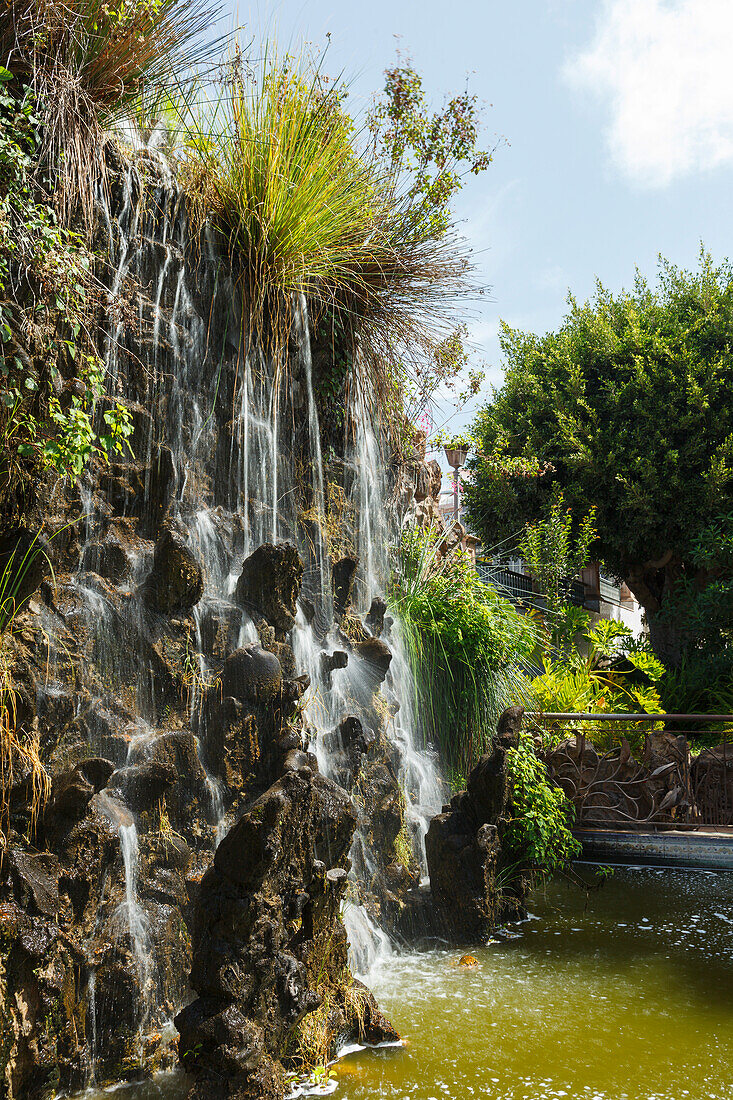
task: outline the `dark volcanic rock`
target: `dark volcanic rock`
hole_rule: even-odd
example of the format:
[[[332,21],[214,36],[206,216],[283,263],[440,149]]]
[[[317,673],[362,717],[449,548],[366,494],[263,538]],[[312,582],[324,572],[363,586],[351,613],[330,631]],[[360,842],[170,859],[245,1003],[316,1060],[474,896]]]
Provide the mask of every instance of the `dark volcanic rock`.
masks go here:
[[[100,758],[92,758],[80,762],[72,770],[55,776],[52,787],[52,796],[46,814],[58,814],[71,817],[83,815],[89,802],[95,793],[103,789],[115,769],[110,761]]]
[[[31,903],[43,917],[56,918],[60,906],[58,883],[60,868],[58,858],[50,853],[31,853],[11,848],[9,860],[13,875],[16,879],[15,892],[27,910]]]
[[[303,566],[297,551],[291,543],[272,544],[266,543],[260,546],[245,560],[236,590],[237,600],[253,614],[253,618],[263,617],[275,631],[277,640],[283,641],[295,624],[296,602],[300,589],[303,573]]]
[[[117,583],[127,578],[131,572],[130,563],[121,544],[114,538],[107,539],[89,543],[85,546],[81,564],[83,570],[94,572],[103,577]]]
[[[426,852],[433,900],[439,931],[455,943],[477,942],[485,939],[500,919],[515,919],[522,914],[522,903],[527,884],[520,875],[511,886],[500,892],[496,882],[496,875],[501,866],[501,830],[510,812],[511,793],[505,759],[507,748],[517,745],[524,708],[512,707],[502,713],[490,752],[481,757],[468,779],[467,791],[454,797],[449,810],[432,819],[426,839]]]
[[[257,645],[251,644],[238,649],[225,661],[221,675],[221,691],[223,696],[230,696],[243,702],[272,703],[281,692],[283,682],[281,664],[276,656]]]
[[[157,805],[165,794],[177,781],[178,773],[174,765],[160,760],[150,760],[128,766],[120,769],[113,774],[107,787],[111,793],[121,798],[127,806],[135,812],[151,809]]]
[[[143,591],[146,601],[154,610],[164,614],[190,609],[199,601],[203,593],[203,577],[200,565],[180,535],[168,528],[156,543],[152,570],[145,583]]]
[[[336,650],[331,653],[321,653],[321,665],[322,675],[326,683],[330,686],[331,682],[331,673],[337,669],[345,668],[348,663],[348,655],[346,651],[340,650]]]
[[[345,557],[334,563],[332,567],[332,578],[334,597],[334,609],[338,619],[350,608],[358,560],[352,557]]]
[[[294,1037],[303,1018],[321,1006],[320,988],[330,987],[334,998],[333,1043],[340,1029],[348,1033],[348,1017],[342,999],[348,943],[338,914],[346,885],[349,848],[356,823],[356,812],[345,792],[307,766],[288,771],[244,814],[218,847],[214,864],[202,881],[194,932],[191,983],[199,997],[176,1017],[181,1064],[198,1079],[189,1097],[242,1098],[282,1100],[285,1081],[279,1061],[287,1037]],[[364,1032],[370,1030],[383,1038],[394,1034],[367,993],[364,1002]]]
[[[366,624],[376,637],[380,637],[385,625],[385,616],[387,608],[386,601],[380,597],[375,597],[372,601],[369,611],[366,617]]]
[[[365,672],[367,682],[371,690],[376,690],[385,679],[392,659],[392,653],[387,644],[379,638],[373,637],[368,637],[356,643],[354,649],[363,662],[362,666]]]
[[[0,576],[3,576],[3,613],[0,617],[0,630],[4,627],[4,615],[12,608],[14,612],[18,613],[50,572],[48,543],[22,526],[0,534]]]

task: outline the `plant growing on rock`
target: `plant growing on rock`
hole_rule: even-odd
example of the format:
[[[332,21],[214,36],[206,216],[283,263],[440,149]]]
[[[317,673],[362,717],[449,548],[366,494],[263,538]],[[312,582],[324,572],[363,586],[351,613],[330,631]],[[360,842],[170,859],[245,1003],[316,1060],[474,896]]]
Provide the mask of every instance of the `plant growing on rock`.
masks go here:
[[[237,51],[227,67],[217,101],[191,113],[182,176],[200,217],[210,216],[227,241],[229,252],[240,268],[249,301],[262,310],[265,300],[286,311],[292,295],[304,294],[314,305],[375,322],[413,327],[411,312],[419,303],[428,308],[432,297],[440,298],[454,288],[464,266],[462,258],[427,236],[418,239],[406,228],[406,208],[379,160],[360,151],[353,122],[344,108],[345,87],[330,82],[316,62],[280,55],[266,47],[262,62],[250,67]]]
[[[532,738],[528,731],[522,730],[517,747],[507,749],[506,757],[507,770],[510,778],[512,814],[502,835],[502,847],[510,864],[523,865],[547,873],[566,869],[568,865],[580,852],[581,846],[574,838],[571,831],[574,815],[573,807],[561,789],[550,782],[545,766],[535,753]]]
[[[27,807],[29,830],[33,831],[39,814],[49,797],[51,786],[50,778],[40,758],[40,748],[38,735],[28,735],[19,728],[17,696],[13,672],[13,655],[18,643],[14,636],[16,619],[23,602],[22,597],[25,577],[32,572],[35,560],[45,552],[35,538],[24,552],[17,549],[12,552],[0,575],[0,862],[4,856],[10,828],[11,797],[15,783],[23,783],[26,789],[24,800]]]
[[[50,183],[56,211],[67,226],[80,214],[89,233],[93,227],[94,186],[105,181],[105,159],[101,154],[106,132],[134,114],[160,103],[162,89],[176,90],[182,83],[184,74],[210,54],[204,36],[215,13],[203,0],[69,0],[61,6],[53,0],[5,0],[0,13],[0,56],[20,85],[31,88],[37,107],[40,138],[39,159]]]
[[[119,403],[103,413],[101,431],[94,426],[94,403],[103,391],[103,371],[95,340],[102,287],[93,274],[91,252],[78,235],[58,225],[55,215],[36,178],[38,149],[35,99],[29,90],[20,88],[8,70],[0,68],[0,376],[2,380],[0,435],[4,450],[0,463],[0,511],[7,519],[22,513],[33,497],[40,470],[50,467],[62,475],[79,476],[92,455],[120,451],[132,429],[128,410]]]

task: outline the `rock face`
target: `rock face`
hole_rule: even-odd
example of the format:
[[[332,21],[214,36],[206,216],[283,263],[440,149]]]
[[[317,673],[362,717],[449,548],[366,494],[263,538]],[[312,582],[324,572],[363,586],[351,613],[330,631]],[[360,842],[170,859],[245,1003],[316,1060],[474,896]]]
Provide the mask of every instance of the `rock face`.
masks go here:
[[[454,943],[476,942],[485,939],[501,920],[517,919],[521,914],[524,893],[527,885],[520,877],[508,888],[500,889],[496,878],[503,865],[501,843],[502,829],[511,812],[511,793],[505,758],[507,749],[517,746],[524,708],[514,706],[502,713],[490,752],[481,757],[469,777],[466,791],[454,797],[449,807],[431,821],[426,840],[426,849],[435,913],[440,932]]]
[[[203,579],[201,567],[181,536],[169,528],[163,534],[156,544],[153,561],[153,567],[145,585],[145,599],[154,610],[164,614],[190,609],[199,601],[203,593]]]
[[[358,899],[384,927],[395,927],[407,890],[419,880],[406,798],[399,781],[401,758],[388,730],[396,705],[384,691],[391,658],[385,602],[357,576],[354,464],[345,460],[345,396],[329,387],[323,478],[333,510],[322,524],[308,386],[319,404],[318,378],[348,377],[347,347],[335,373],[332,339],[314,346],[312,381],[295,331],[277,401],[268,356],[242,364],[241,318],[224,255],[188,235],[180,196],[152,158],[124,166],[111,148],[110,195],[99,226],[100,278],[120,290],[120,318],[106,318],[98,336],[115,390],[100,401],[100,413],[123,397],[133,422],[132,448],[38,493],[39,509],[0,533],[0,569],[37,544],[34,532],[48,532],[44,555],[34,557],[19,589],[19,614],[2,648],[12,684],[14,733],[23,750],[3,773],[0,877],[0,1095],[9,1100],[36,1100],[142,1076],[180,1061],[195,1077],[194,1096],[282,1097],[284,1065],[300,1072],[331,1055],[337,1040],[394,1038],[371,996],[349,973],[340,908],[352,851]],[[306,727],[323,702],[334,709],[318,731],[349,794],[321,774],[307,749],[317,732]],[[176,1015],[181,1028],[180,1050],[164,1025]],[[340,503],[345,518],[326,556]],[[316,706],[303,708],[312,675]],[[294,541],[273,543],[273,528]],[[424,469],[410,491],[426,488]],[[298,598],[303,613],[293,637]]]
[[[295,624],[296,603],[303,575],[303,565],[294,546],[289,543],[278,544],[264,543],[245,560],[235,593],[239,602],[251,612],[254,618],[262,617],[274,630],[277,641],[283,641]]]
[[[319,1011],[327,997],[333,1035],[355,1029],[354,1006],[348,1001],[342,980],[347,966],[347,940],[339,912],[345,889],[349,848],[356,822],[354,807],[343,791],[315,772],[315,759],[286,772],[242,817],[219,846],[213,866],[202,882],[196,913],[191,982],[199,997],[177,1016],[181,1062],[197,1078],[189,1098],[283,1097],[284,1081],[280,1061],[289,1044],[296,1049],[298,1028],[307,1015]],[[379,1014],[371,997],[363,997],[364,1029],[373,1039],[395,1038],[395,1033]]]

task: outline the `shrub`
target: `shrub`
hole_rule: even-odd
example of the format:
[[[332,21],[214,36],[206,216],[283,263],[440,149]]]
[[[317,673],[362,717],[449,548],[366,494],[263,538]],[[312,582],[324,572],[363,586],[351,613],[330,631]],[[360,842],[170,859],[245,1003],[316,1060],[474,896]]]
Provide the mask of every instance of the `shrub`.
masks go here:
[[[658,686],[665,668],[647,648],[632,642],[632,632],[623,624],[610,620],[601,620],[590,628],[585,614],[585,628],[580,639],[558,651],[546,653],[543,659],[543,673],[532,681],[531,688],[538,710],[550,713],[665,713]],[[645,733],[655,728],[648,723],[602,722],[583,722],[583,732],[597,744],[603,745],[622,736],[627,738],[635,749],[643,744]],[[556,726],[551,720],[541,720],[542,733],[552,741],[567,734],[567,727],[561,723]]]

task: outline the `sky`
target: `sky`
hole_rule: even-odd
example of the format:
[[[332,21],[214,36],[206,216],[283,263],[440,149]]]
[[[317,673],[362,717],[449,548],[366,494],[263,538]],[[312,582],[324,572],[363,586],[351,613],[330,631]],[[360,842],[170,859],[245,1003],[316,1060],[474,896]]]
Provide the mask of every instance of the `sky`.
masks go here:
[[[329,41],[326,69],[349,78],[353,106],[364,108],[383,84],[383,70],[395,61],[397,48],[410,56],[435,107],[467,83],[482,104],[486,147],[503,138],[488,171],[467,183],[457,203],[463,231],[473,248],[479,282],[491,289],[468,317],[475,358],[487,364],[487,386],[501,384],[502,366],[498,335],[499,319],[521,329],[542,332],[559,327],[565,312],[568,291],[581,300],[593,294],[596,278],[615,292],[632,283],[636,266],[653,279],[659,253],[681,266],[695,266],[702,241],[718,261],[733,253],[730,242],[733,165],[733,0],[358,0],[280,0],[236,7],[228,0],[230,16],[257,32],[274,29],[283,47],[308,41],[319,47]],[[470,407],[451,426],[470,420]]]

